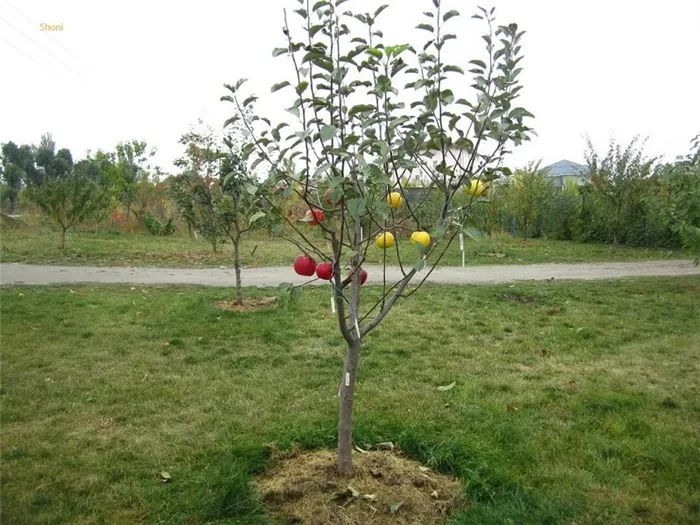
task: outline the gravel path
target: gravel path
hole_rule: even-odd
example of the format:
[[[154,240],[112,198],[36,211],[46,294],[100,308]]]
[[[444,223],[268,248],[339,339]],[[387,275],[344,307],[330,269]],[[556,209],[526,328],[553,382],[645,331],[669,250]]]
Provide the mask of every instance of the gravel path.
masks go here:
[[[644,276],[676,276],[700,274],[700,266],[694,266],[691,260],[665,260],[656,261],[566,264],[499,265],[472,266],[464,268],[454,267],[440,267],[431,274],[428,281],[438,283],[470,284],[538,280],[584,280]],[[139,284],[189,284],[213,286],[235,286],[235,274],[233,268],[205,269],[181,269],[114,267],[49,266],[12,263],[2,263],[0,267],[0,283],[7,284],[112,283]],[[243,284],[247,286],[276,286],[282,283],[303,283],[308,279],[296,275],[290,267],[245,268],[242,272]],[[382,269],[376,266],[365,266],[369,274],[368,283],[377,284],[382,283]],[[387,280],[396,282],[401,276],[399,269],[391,266],[387,271]],[[417,279],[422,279],[427,269],[418,274]],[[324,284],[325,281],[316,280],[313,284]]]

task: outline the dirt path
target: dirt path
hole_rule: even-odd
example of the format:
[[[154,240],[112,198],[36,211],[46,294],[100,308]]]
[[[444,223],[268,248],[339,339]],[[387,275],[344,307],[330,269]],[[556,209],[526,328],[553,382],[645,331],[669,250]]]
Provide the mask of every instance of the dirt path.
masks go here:
[[[583,280],[643,276],[676,276],[700,274],[700,266],[693,266],[692,260],[665,260],[660,261],[566,264],[549,264],[455,267],[442,267],[435,270],[427,280],[437,283],[470,284],[538,280]],[[235,275],[233,269],[173,269],[153,268],[48,266],[11,263],[2,263],[0,267],[0,283],[5,284],[114,283],[137,284],[189,284],[213,286],[235,286]],[[245,286],[276,286],[282,283],[302,283],[308,280],[295,274],[291,267],[245,268],[242,277]],[[382,267],[367,266],[370,284],[382,283]],[[387,280],[394,282],[402,276],[398,267],[387,268]],[[417,278],[422,279],[427,269],[419,273]],[[327,282],[318,280],[313,284],[324,284]]]

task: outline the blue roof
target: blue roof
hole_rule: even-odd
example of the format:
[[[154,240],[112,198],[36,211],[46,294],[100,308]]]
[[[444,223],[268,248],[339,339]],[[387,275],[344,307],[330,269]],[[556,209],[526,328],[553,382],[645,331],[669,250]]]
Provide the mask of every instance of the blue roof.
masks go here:
[[[554,177],[568,175],[581,175],[585,174],[586,166],[567,160],[561,160],[547,167],[549,171],[547,176]]]

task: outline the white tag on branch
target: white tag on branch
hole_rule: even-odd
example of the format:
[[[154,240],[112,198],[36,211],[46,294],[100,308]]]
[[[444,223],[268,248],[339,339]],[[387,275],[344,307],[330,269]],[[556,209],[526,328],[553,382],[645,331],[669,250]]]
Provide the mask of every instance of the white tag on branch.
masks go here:
[[[350,386],[350,376],[349,372],[346,372],[345,379],[345,386],[348,387]]]
[[[439,391],[447,391],[451,390],[455,385],[456,387],[456,382],[452,382],[452,383],[442,386],[438,386],[437,389]]]
[[[335,297],[331,296],[330,301],[331,307],[331,311],[334,315],[336,312],[336,308]]]
[[[464,238],[463,233],[460,233],[459,235],[460,251],[464,252]]]

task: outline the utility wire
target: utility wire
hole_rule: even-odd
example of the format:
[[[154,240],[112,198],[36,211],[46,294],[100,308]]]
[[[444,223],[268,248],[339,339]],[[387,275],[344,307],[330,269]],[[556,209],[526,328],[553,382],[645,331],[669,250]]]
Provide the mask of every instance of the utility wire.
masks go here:
[[[60,63],[65,67],[72,73],[81,77],[84,76],[74,70],[73,68],[60,58],[55,55],[48,49],[34,39],[23,31],[12,24],[7,19],[0,17],[0,20],[2,20],[8,25],[17,31],[29,40],[42,49],[50,56]]]
[[[81,58],[75,55],[70,49],[63,45],[60,41],[56,40],[49,34],[47,34],[48,38],[57,45],[62,48],[76,60],[81,63],[83,62]],[[36,27],[38,25],[35,21],[30,18],[21,11],[13,4],[9,1],[5,0],[6,5],[7,4],[28,22]]]
[[[0,42],[3,42],[14,49],[19,53],[43,68],[44,69],[50,69],[46,65],[42,63],[37,60],[32,56],[28,54],[18,47],[3,38],[0,38]]]

